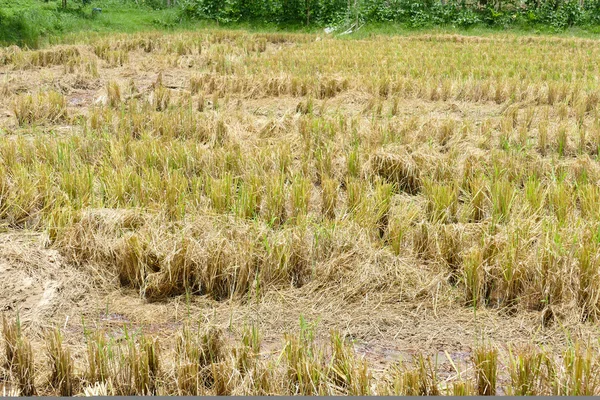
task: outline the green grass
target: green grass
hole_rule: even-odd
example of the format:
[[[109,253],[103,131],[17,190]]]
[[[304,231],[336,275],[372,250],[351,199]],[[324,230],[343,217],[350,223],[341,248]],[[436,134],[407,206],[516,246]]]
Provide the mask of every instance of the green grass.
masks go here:
[[[74,35],[94,33],[131,32],[154,30],[168,30],[178,28],[190,28],[203,23],[185,24],[178,20],[178,13],[176,8],[161,10],[154,10],[146,6],[109,0],[103,1],[93,1],[88,5],[84,6],[79,2],[70,1],[67,10],[61,10],[59,1],[51,1],[47,2],[26,0],[20,0],[13,2],[2,0],[0,4],[0,43],[7,45],[14,44],[30,47],[40,47],[50,42],[68,40],[70,36]],[[93,8],[102,8],[101,13],[94,15]]]

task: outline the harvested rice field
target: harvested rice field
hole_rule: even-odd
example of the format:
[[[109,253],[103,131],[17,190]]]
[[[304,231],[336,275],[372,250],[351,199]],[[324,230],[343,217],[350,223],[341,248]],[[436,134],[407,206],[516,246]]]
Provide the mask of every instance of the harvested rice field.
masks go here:
[[[600,47],[597,40],[496,34],[482,37],[438,34],[344,39],[312,34],[257,33],[219,30],[172,34],[111,35],[34,50],[0,48],[0,308],[4,317],[0,342],[0,393],[16,395],[315,395],[600,394],[600,345],[597,340],[600,315]]]

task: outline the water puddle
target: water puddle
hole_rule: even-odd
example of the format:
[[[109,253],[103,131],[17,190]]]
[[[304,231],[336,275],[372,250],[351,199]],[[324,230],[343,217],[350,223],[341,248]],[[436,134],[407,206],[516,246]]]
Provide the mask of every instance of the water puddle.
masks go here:
[[[105,313],[100,315],[100,319],[98,319],[102,322],[111,323],[123,324],[127,324],[130,322],[128,318],[121,314],[115,313],[111,313],[107,314]]]

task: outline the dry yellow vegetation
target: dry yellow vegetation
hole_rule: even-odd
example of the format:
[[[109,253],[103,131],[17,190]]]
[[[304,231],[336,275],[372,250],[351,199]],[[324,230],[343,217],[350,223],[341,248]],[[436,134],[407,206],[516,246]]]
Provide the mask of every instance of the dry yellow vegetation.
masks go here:
[[[4,330],[3,390],[31,394],[455,394],[600,394],[600,348],[590,337],[600,316],[600,104],[599,68],[600,47],[596,40],[498,35],[483,37],[424,35],[347,40],[311,35],[205,31],[181,34],[112,36],[34,51],[0,48],[0,266]]]

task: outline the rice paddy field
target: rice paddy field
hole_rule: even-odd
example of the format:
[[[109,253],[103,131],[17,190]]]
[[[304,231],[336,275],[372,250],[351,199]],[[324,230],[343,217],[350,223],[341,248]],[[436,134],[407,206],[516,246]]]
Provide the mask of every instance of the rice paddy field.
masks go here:
[[[493,34],[481,37],[435,34],[344,39],[313,34],[257,33],[218,30],[168,34],[115,35],[76,39],[39,50],[0,48],[0,306],[3,316],[0,357],[0,393],[11,395],[195,395],[340,394],[345,395],[600,394],[598,323],[600,316],[600,47],[597,40]]]

